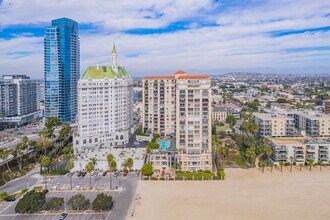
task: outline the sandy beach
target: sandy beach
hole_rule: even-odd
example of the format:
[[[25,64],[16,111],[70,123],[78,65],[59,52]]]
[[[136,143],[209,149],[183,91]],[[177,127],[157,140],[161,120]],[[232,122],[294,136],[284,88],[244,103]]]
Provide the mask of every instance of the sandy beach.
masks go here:
[[[313,167],[312,173],[307,166],[300,173],[298,167],[294,167],[292,173],[289,172],[289,167],[285,167],[282,174],[277,167],[271,174],[268,167],[263,174],[259,169],[226,169],[226,181],[178,181],[174,182],[168,181],[140,181],[136,194],[141,196],[140,205],[132,205],[135,209],[134,216],[128,215],[127,219],[145,220],[182,219],[189,220],[202,219],[206,220],[210,219],[233,220],[252,220],[265,219],[269,220],[288,219],[292,220],[311,219],[325,220],[330,218],[330,167],[323,167],[322,171],[319,171],[318,167]]]

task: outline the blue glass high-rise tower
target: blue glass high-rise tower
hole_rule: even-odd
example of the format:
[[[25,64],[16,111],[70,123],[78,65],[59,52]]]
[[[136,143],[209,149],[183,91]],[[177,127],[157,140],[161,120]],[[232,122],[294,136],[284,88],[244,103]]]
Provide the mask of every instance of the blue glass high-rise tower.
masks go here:
[[[80,63],[78,27],[78,23],[68,18],[59,18],[61,19],[52,20],[51,26],[46,27],[44,44],[45,78],[45,117],[46,119],[52,116],[58,117],[63,122],[71,122],[75,121],[77,110],[77,84],[80,74]]]

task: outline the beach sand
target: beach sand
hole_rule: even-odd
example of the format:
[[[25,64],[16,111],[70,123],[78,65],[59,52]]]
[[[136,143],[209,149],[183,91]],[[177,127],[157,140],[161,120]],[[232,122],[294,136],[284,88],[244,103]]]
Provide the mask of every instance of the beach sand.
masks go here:
[[[135,210],[133,218],[130,213],[126,219],[147,220],[161,220],[165,219],[176,220],[214,219],[229,220],[252,220],[265,219],[269,220],[288,219],[292,220],[311,219],[325,220],[330,219],[330,167],[323,167],[322,172],[315,166],[311,173],[308,167],[303,168],[303,172],[299,172],[299,167],[294,167],[292,173],[289,172],[289,167],[284,167],[282,174],[277,167],[271,174],[269,168],[265,168],[265,174],[258,169],[226,169],[226,181],[140,181],[138,187],[136,194],[141,196],[140,204],[132,203],[131,209]]]

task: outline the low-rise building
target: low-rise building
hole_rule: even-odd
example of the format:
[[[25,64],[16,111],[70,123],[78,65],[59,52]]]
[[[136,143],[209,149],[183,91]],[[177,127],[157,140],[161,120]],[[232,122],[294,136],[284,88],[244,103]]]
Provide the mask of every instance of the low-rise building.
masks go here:
[[[240,112],[237,110],[231,107],[227,107],[223,106],[224,107],[214,107],[212,113],[212,121],[225,121],[228,115],[233,115],[236,119],[240,119]]]
[[[256,133],[260,136],[265,137],[282,137],[293,136],[294,132],[293,128],[294,126],[294,122],[293,124],[294,119],[280,114],[258,113],[253,113],[253,119],[256,124],[258,124],[259,128],[258,132]]]
[[[271,158],[272,159],[274,163],[278,165],[281,161],[285,163],[292,163],[290,162],[297,164],[306,162],[305,161],[305,148],[304,144],[298,141],[294,140],[287,140],[273,139],[271,142],[270,146],[272,147],[273,151]]]
[[[324,163],[329,163],[330,159],[330,140],[302,140],[284,139],[276,138],[271,140],[270,146],[272,147],[273,151],[271,158],[274,163],[278,165],[281,161],[285,163],[303,164],[308,162],[308,161],[313,159],[314,163],[319,163],[320,160]]]

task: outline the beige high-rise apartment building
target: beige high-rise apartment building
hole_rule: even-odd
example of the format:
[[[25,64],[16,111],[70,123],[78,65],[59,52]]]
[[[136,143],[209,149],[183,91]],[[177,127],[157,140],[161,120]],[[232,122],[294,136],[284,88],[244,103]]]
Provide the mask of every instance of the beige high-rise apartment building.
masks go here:
[[[182,164],[182,169],[191,171],[196,170],[212,170],[211,148],[212,144],[211,139],[211,117],[212,113],[211,102],[211,79],[206,75],[195,75],[189,76],[183,71],[179,71],[173,76],[145,76],[143,82],[143,129],[148,130],[152,133],[157,133],[163,136],[172,136],[175,140],[176,146],[179,150],[179,160]]]

